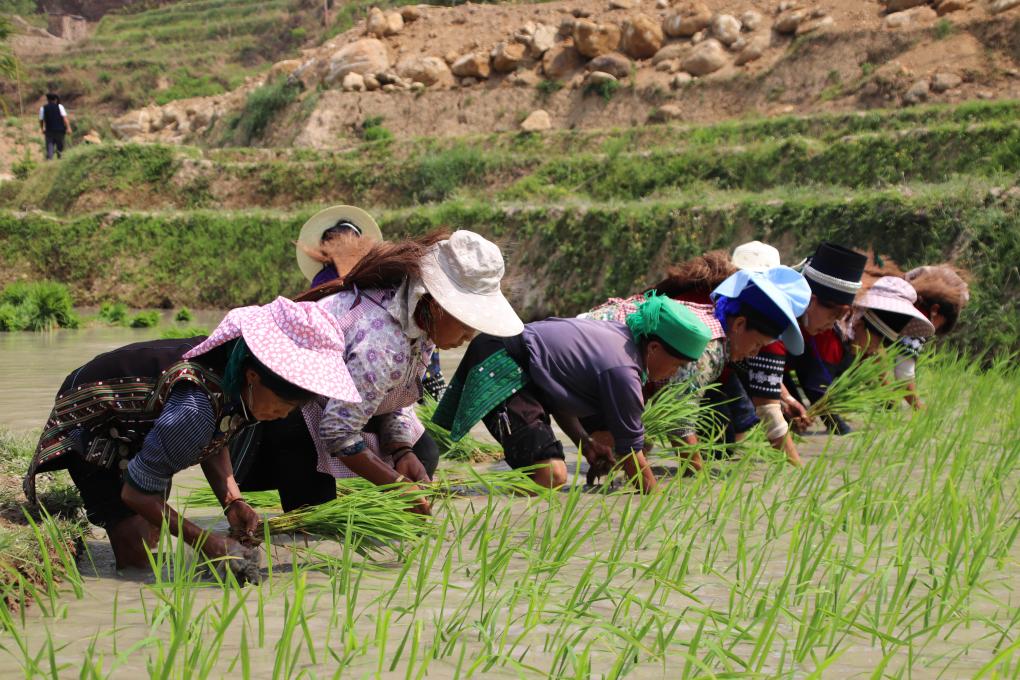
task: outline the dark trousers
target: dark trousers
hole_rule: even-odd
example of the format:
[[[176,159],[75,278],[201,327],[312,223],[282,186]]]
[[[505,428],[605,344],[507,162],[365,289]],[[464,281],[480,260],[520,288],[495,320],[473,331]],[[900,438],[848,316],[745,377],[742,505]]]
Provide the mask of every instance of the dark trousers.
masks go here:
[[[490,433],[502,447],[507,464],[514,469],[531,466],[552,459],[564,460],[565,456],[562,444],[558,440],[552,428],[550,415],[535,392],[533,386],[529,384],[484,416],[482,421]]]
[[[300,410],[295,410],[287,418],[259,423],[250,441],[240,440],[231,450],[235,476],[242,491],[278,490],[283,510],[287,511],[304,506],[323,504],[336,498],[336,481],[334,476],[317,471],[318,455]],[[412,448],[431,478],[439,463],[439,449],[434,441],[426,432]]]
[[[64,148],[66,131],[45,132],[46,148],[46,160],[52,160],[55,151],[57,157],[61,158]]]

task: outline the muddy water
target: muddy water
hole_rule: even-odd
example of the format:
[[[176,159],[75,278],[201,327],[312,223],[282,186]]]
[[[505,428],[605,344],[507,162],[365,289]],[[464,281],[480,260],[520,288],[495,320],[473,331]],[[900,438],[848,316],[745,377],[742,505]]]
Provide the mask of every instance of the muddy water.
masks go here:
[[[530,555],[519,551],[509,555],[502,582],[493,585],[489,612],[511,643],[490,638],[477,604],[471,608],[465,629],[445,631],[477,582],[477,548],[468,535],[442,545],[436,561],[425,568],[424,602],[416,604],[418,566],[405,576],[396,557],[371,566],[362,574],[352,609],[353,629],[343,626],[348,606],[354,600],[337,571],[322,566],[325,558],[306,554],[311,547],[336,560],[343,556],[335,545],[282,541],[270,549],[275,574],[259,588],[245,588],[243,609],[227,630],[209,668],[211,677],[240,677],[242,647],[246,648],[253,677],[295,677],[304,669],[309,677],[333,676],[347,650],[363,647],[347,664],[343,677],[406,677],[404,660],[391,673],[389,664],[413,620],[421,623],[423,645],[444,634],[452,636],[450,650],[428,667],[426,677],[466,676],[473,659],[497,646],[509,658],[525,658],[531,668],[515,672],[512,665],[473,669],[474,678],[534,676],[553,665],[558,649],[579,627],[524,620],[520,604],[498,599],[526,574]],[[101,651],[103,674],[129,678],[150,675],[152,661],[167,652],[170,613],[158,614],[161,594],[150,573],[116,573],[108,544],[97,530],[86,540],[90,555],[82,564],[86,590],[80,600],[67,593],[58,617],[46,618],[37,607],[29,611],[22,638],[30,654],[48,658],[51,642],[59,677],[75,677],[91,646]],[[95,354],[129,342],[156,336],[156,331],[98,328],[45,334],[0,334],[0,424],[20,430],[37,428],[48,412],[53,394],[65,374]],[[971,677],[990,659],[999,636],[987,632],[994,626],[966,625],[911,660],[903,653],[891,659],[889,670],[912,667],[912,678]],[[971,611],[1015,639],[1009,617],[1019,604],[1020,576],[1009,567],[1020,563],[1020,549],[1014,548],[1004,567],[973,600]],[[682,584],[690,596],[673,591],[655,604],[664,610],[679,612],[696,604],[724,612],[739,581],[730,570],[708,574],[694,568]],[[547,612],[566,604],[576,583],[584,578],[589,556],[607,552],[620,522],[613,516],[537,598]],[[224,596],[219,587],[191,588],[194,627],[187,652],[213,649]],[[884,658],[881,640],[854,635],[854,641],[822,677],[869,677]],[[580,636],[575,643],[578,652],[593,640],[591,678],[608,673],[620,644],[598,626]],[[507,524],[521,533],[543,508],[526,499],[499,499],[495,504],[508,509]],[[791,564],[787,539],[781,536],[763,570],[767,582],[780,583]],[[437,506],[436,517],[470,518],[485,506],[485,498],[456,499]],[[640,678],[678,678],[684,660],[677,654],[669,664],[643,663],[627,675]],[[289,644],[284,635],[301,583],[306,587],[301,607],[309,639],[299,626]],[[0,636],[9,653],[0,651],[0,677],[23,677],[18,652]],[[191,469],[174,480],[177,498],[204,484],[200,471]],[[613,621],[619,602],[596,600],[588,608],[590,616]],[[301,648],[296,668],[273,672],[281,652]],[[733,523],[719,536],[727,556],[719,564],[729,564],[737,538]],[[625,554],[625,560],[644,565],[656,560],[656,550],[644,547]],[[223,529],[222,517],[212,510],[188,514],[207,527]],[[801,449],[806,461],[821,455],[825,439],[814,436]],[[685,641],[698,636],[697,623],[681,621],[675,639]],[[447,561],[454,564],[444,602],[441,590],[442,570]],[[461,353],[444,353],[444,370],[451,375]],[[640,581],[633,596],[647,598],[654,583]],[[740,643],[732,652],[744,658],[752,653],[752,643]],[[764,674],[782,664],[777,653],[765,661]],[[777,634],[794,642],[798,631],[782,626]],[[618,623],[641,617],[636,604]],[[808,662],[796,677],[806,677],[814,666]],[[582,507],[597,503],[599,499],[584,497]],[[301,565],[314,563],[321,569],[307,570]],[[216,319],[195,322],[210,327]],[[406,661],[411,642],[402,651]],[[951,671],[940,673],[952,660]],[[748,482],[762,478],[757,471]],[[314,661],[306,646],[314,647]]]

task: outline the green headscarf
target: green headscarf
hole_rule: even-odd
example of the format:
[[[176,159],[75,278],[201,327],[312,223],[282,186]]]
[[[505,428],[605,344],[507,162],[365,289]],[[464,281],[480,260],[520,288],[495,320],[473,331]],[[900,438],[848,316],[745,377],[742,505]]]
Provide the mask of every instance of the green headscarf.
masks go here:
[[[704,351],[712,336],[707,326],[695,313],[685,306],[663,295],[650,291],[643,302],[639,303],[636,311],[627,317],[626,322],[635,339],[639,341],[650,336],[654,336],[670,346],[676,352],[692,360],[697,360]]]

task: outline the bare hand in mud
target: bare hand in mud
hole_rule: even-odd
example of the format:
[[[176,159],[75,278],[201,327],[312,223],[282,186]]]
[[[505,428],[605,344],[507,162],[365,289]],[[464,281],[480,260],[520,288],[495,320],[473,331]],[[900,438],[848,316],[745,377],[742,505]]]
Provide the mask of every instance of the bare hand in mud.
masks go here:
[[[229,507],[226,515],[230,528],[230,536],[247,546],[255,546],[261,542],[261,537],[255,533],[260,519],[257,512],[243,500],[239,500],[232,503]]]
[[[593,485],[598,478],[607,475],[616,463],[614,452],[612,447],[603,441],[599,441],[604,437],[599,437],[600,433],[596,433],[583,441],[581,445],[582,452],[589,465],[587,480],[589,485]]]
[[[240,585],[251,583],[258,584],[261,580],[261,572],[259,568],[259,554],[257,549],[247,547],[237,542],[227,538],[227,552],[220,564],[225,568],[230,570]]]
[[[427,498],[423,496],[416,499],[413,505],[408,509],[412,512],[423,515],[431,515],[431,507]],[[420,488],[417,486],[412,486],[411,489],[415,492],[421,492]]]

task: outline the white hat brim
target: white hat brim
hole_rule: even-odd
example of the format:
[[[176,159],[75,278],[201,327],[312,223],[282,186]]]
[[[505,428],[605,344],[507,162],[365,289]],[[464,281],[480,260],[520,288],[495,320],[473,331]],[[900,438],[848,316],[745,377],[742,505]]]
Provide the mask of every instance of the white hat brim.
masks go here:
[[[500,290],[490,294],[481,294],[461,289],[443,272],[435,252],[430,252],[421,260],[421,276],[426,289],[444,310],[469,327],[479,332],[498,337],[513,337],[523,332],[524,324]]]
[[[297,263],[306,279],[310,281],[323,269],[323,263],[309,256],[301,246],[313,249],[320,247],[322,234],[340,221],[348,221],[356,225],[362,232],[362,237],[374,241],[383,241],[383,236],[381,230],[375,220],[366,211],[353,206],[341,205],[331,207],[318,212],[306,221],[300,231],[295,248]]]
[[[935,334],[935,328],[931,321],[912,305],[908,301],[883,295],[877,295],[868,290],[855,305],[859,307],[893,313],[912,317],[900,332],[900,336],[929,338]]]

